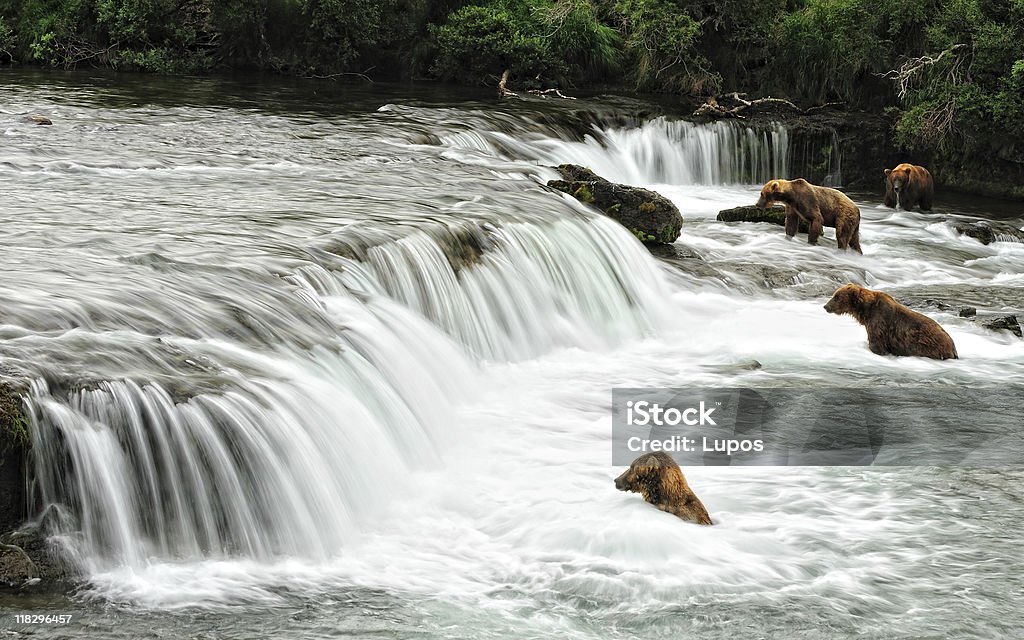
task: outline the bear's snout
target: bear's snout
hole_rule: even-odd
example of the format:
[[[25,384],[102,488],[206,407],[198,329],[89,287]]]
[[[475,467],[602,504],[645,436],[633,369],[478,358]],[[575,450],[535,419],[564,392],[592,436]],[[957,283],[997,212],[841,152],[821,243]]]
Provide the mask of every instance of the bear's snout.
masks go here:
[[[615,486],[617,490],[624,491],[629,491],[629,486],[627,481],[625,477],[626,472],[615,479]]]
[[[755,204],[756,208],[763,210],[767,208],[767,199],[763,194]]]

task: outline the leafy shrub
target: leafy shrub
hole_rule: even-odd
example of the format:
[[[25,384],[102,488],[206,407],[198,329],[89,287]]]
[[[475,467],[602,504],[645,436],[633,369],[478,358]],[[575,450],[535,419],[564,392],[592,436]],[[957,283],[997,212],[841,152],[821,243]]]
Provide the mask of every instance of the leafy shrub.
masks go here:
[[[14,37],[13,32],[7,24],[2,16],[0,16],[0,62],[6,57],[11,57],[11,51],[14,47]]]
[[[986,153],[1024,143],[1018,126],[1024,115],[1024,63],[1020,59],[1020,43],[1024,37],[1024,2],[1001,3],[984,0],[953,0],[943,4],[925,33],[925,47],[933,62],[921,66],[910,84],[896,130],[898,139],[904,146],[963,154]]]
[[[696,50],[696,42],[701,34],[700,24],[676,5],[666,0],[622,0],[615,3],[615,8],[622,18],[626,35],[626,49],[630,59],[633,79],[637,89],[659,91],[682,91],[697,95],[715,93],[720,87],[721,79],[710,67],[709,61]]]
[[[622,61],[622,38],[617,30],[601,21],[598,9],[590,0],[563,0],[543,9],[542,15],[550,56],[561,63],[567,76],[575,80],[587,77],[598,77],[618,70]]]
[[[536,35],[537,25],[518,21],[511,11],[501,7],[472,5],[463,8],[451,14],[445,24],[432,30],[439,52],[433,71],[441,79],[477,82],[501,74],[504,69],[516,69],[520,74],[534,75],[543,71],[548,55],[548,48],[544,40]]]

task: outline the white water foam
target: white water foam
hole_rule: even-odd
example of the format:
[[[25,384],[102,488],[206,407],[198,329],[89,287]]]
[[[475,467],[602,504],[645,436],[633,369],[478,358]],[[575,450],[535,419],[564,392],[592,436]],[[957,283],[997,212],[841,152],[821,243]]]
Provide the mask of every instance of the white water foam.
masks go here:
[[[812,386],[826,380],[849,385],[1024,382],[1024,345],[946,312],[934,313],[956,340],[962,359],[952,362],[878,357],[868,351],[862,327],[820,308],[836,285],[852,279],[876,286],[968,287],[984,295],[1024,273],[1023,246],[980,245],[930,218],[862,202],[865,256],[785,239],[780,226],[716,223],[717,209],[754,202],[757,187],[707,184],[760,179],[782,167],[768,137],[743,161],[739,133],[655,124],[582,142],[509,136],[516,158],[498,154],[489,133],[471,151],[473,166],[531,176],[535,162],[582,162],[610,178],[656,187],[678,203],[687,221],[677,247],[698,256],[681,267],[660,266],[628,233],[560,198],[521,200],[502,192],[495,252],[457,271],[425,220],[407,216],[419,232],[373,244],[365,261],[310,252],[300,260],[268,241],[249,250],[275,254],[270,263],[289,288],[279,292],[270,278],[247,290],[244,278],[227,281],[239,300],[246,332],[197,286],[176,288],[171,278],[131,302],[184,301],[155,309],[160,332],[201,333],[170,342],[213,363],[224,388],[187,388],[183,399],[156,383],[108,380],[89,392],[38,387],[32,401],[42,437],[40,451],[70,445],[81,462],[73,467],[41,467],[46,498],[88,505],[82,555],[90,574],[86,595],[132,607],[161,609],[271,606],[354,585],[415,598],[431,613],[454,605],[482,638],[502,620],[520,634],[541,637],[646,637],[742,626],[752,635],[812,627],[895,635],[937,635],[965,614],[946,595],[960,592],[991,606],[1014,585],[999,569],[1015,561],[978,542],[1005,536],[998,509],[982,518],[969,516],[982,500],[1000,500],[998,490],[958,487],[948,474],[919,470],[690,468],[686,475],[718,524],[710,529],[688,525],[614,488],[608,437],[610,389],[616,386]],[[88,299],[61,302],[55,313],[102,332],[92,304],[116,306],[119,321],[138,322],[98,287]],[[464,223],[480,201],[462,198],[454,216]],[[792,280],[774,288],[762,282],[768,266]],[[162,436],[179,465],[152,455]],[[109,344],[81,330],[73,337],[108,352]],[[497,181],[518,195],[535,187],[525,181]],[[294,235],[308,239],[307,228],[273,220]],[[436,153],[463,159],[464,148],[447,147]],[[64,472],[75,474],[73,486],[58,486]],[[189,478],[190,465],[204,469],[198,480]],[[24,303],[19,318],[36,319]]]

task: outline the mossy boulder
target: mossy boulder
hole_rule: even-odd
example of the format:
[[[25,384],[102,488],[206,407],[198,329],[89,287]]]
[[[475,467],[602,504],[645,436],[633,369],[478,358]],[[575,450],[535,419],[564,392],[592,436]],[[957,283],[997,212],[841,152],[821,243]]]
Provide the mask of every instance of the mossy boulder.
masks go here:
[[[24,549],[16,545],[0,543],[0,586],[17,587],[39,577],[39,570],[35,563]]]
[[[31,523],[15,531],[0,534],[0,589],[7,588],[44,591],[59,590],[72,586],[72,582],[79,572],[64,553],[61,542],[45,533],[48,518],[45,514],[40,523]]]
[[[0,532],[9,530],[19,525],[27,515],[25,511],[26,506],[24,464],[30,441],[28,421],[24,412],[24,406],[19,392],[8,382],[0,380]]]
[[[776,206],[760,209],[754,205],[745,205],[723,210],[718,213],[717,220],[724,222],[731,222],[770,223],[785,226],[785,208],[781,206]],[[807,223],[801,220],[799,228],[800,232],[806,233],[808,229]]]
[[[641,242],[653,244],[666,244],[674,242],[680,236],[683,219],[677,207],[667,198],[653,191],[638,187],[613,183],[597,175],[588,169],[577,165],[564,164],[557,168],[563,179],[549,181],[547,186],[571,195],[580,201],[593,206],[631,231]]]

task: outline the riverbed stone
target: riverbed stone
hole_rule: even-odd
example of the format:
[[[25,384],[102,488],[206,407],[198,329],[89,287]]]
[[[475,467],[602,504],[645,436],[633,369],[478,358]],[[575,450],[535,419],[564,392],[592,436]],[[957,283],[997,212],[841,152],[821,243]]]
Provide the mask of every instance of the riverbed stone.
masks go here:
[[[29,443],[28,424],[20,394],[13,384],[7,381],[0,380],[0,532],[15,528],[26,518],[25,507],[26,503],[24,465]]]
[[[47,117],[41,115],[35,114],[25,116],[22,120],[27,123],[31,124],[40,125],[44,125],[48,126],[54,123]]]
[[[45,532],[53,518],[43,517],[39,521],[28,524],[17,530],[0,535],[0,586],[23,588],[54,589],[62,589],[70,584],[78,572],[65,559],[55,538],[50,538]]]
[[[986,319],[981,322],[982,326],[994,331],[1009,331],[1019,338],[1024,337],[1024,333],[1018,320],[1016,315],[1005,315]]]
[[[39,572],[35,564],[24,550],[17,545],[5,544],[0,544],[0,585],[11,587],[20,586],[33,579],[38,577]]]
[[[1019,242],[1024,243],[1024,231],[1010,224],[990,221],[980,221],[976,222],[953,222],[953,228],[960,234],[973,238],[986,245],[995,242]]]
[[[677,207],[667,198],[651,190],[611,182],[580,165],[562,164],[557,169],[563,179],[549,181],[547,186],[571,195],[580,201],[593,206],[628,229],[643,242],[653,244],[674,242],[680,236],[683,219]]]

